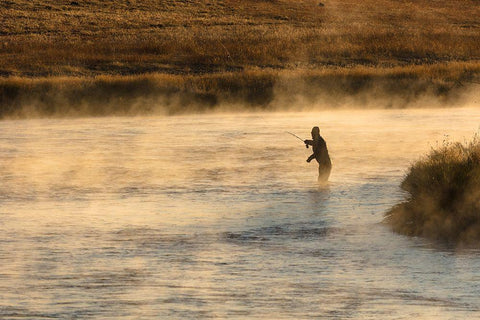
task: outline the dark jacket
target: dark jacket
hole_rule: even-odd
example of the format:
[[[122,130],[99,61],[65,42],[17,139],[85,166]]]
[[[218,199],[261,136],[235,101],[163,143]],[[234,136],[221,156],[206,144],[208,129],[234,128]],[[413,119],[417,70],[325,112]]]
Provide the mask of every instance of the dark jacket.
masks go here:
[[[325,141],[320,135],[319,137],[313,140],[305,140],[306,145],[312,145],[313,150],[313,154],[309,157],[309,161],[313,160],[313,158],[315,158],[321,167],[330,168],[331,166],[331,161],[328,152],[327,146]]]

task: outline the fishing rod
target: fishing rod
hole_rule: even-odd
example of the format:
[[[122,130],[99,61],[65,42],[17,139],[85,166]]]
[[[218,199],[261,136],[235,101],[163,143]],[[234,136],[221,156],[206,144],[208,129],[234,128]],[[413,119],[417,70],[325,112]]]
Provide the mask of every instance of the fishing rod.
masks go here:
[[[304,139],[301,138],[295,134],[287,131],[285,132],[295,137],[305,143]],[[308,144],[306,144],[306,148],[308,148]]]

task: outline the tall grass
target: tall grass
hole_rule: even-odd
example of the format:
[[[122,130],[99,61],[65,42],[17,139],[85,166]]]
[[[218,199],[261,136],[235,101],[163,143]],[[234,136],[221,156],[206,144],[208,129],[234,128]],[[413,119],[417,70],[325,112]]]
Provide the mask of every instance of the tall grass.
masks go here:
[[[408,199],[390,210],[387,215],[387,221],[395,231],[406,235],[427,237],[436,240],[463,245],[480,245],[480,140],[477,135],[470,143],[445,143],[442,147],[432,150],[428,156],[413,165],[401,184],[401,188],[408,193]]]
[[[0,117],[27,115],[29,110],[39,115],[57,115],[70,108],[69,114],[80,112],[96,115],[159,111],[158,106],[166,113],[209,110],[225,103],[245,103],[246,107],[276,108],[280,104],[293,104],[301,93],[303,101],[342,106],[351,97],[360,98],[360,104],[372,97],[379,97],[386,106],[405,106],[428,94],[443,104],[456,100],[468,81],[480,82],[480,47],[478,41],[480,6],[476,0],[435,1],[425,0],[400,1],[394,0],[330,0],[323,6],[312,0],[132,0],[125,1],[107,0],[74,1],[66,0],[6,0],[0,3]]]
[[[285,68],[300,67],[316,68],[329,66],[350,67],[358,65],[388,67],[461,61],[480,61],[478,41],[480,6],[476,0],[439,1],[415,0],[407,2],[392,0],[331,0],[323,7],[310,0],[284,0],[266,1],[244,0],[192,0],[98,1],[9,0],[0,2],[2,21],[0,25],[0,76],[93,76],[105,74],[127,75],[156,72],[172,74],[183,74],[232,71],[240,68],[263,67]]]
[[[16,77],[0,78],[0,118],[32,117],[93,116],[151,114],[176,114],[192,112],[256,110],[282,110],[296,108],[331,108],[347,106],[354,100],[356,107],[370,107],[381,108],[414,106],[428,101],[428,106],[437,106],[463,104],[462,93],[468,91],[468,87],[456,80],[469,80],[480,68],[477,64],[462,63],[442,64],[444,65],[388,68],[358,67],[348,69],[340,68],[328,68],[316,70],[304,69],[281,70],[275,69],[257,69],[228,72],[182,75],[156,73],[136,75],[105,75],[94,77],[54,77],[36,78]]]

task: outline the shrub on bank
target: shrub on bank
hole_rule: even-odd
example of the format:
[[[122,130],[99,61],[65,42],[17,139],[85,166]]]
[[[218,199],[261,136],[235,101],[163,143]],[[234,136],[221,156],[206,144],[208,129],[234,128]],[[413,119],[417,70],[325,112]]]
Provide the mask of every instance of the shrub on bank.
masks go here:
[[[386,221],[390,224],[394,231],[411,236],[421,236],[451,243],[472,245],[480,243],[480,140],[476,135],[470,143],[445,143],[442,147],[432,150],[428,156],[413,164],[401,184],[401,188],[409,194],[406,201],[395,206],[388,212]]]

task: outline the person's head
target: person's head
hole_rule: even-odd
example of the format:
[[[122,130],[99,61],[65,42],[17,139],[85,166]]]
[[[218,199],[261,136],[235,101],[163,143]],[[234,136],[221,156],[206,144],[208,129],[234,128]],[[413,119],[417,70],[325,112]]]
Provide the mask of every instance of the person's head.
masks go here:
[[[320,136],[320,134],[319,127],[315,126],[316,127],[313,127],[311,132],[312,138],[315,138]]]

